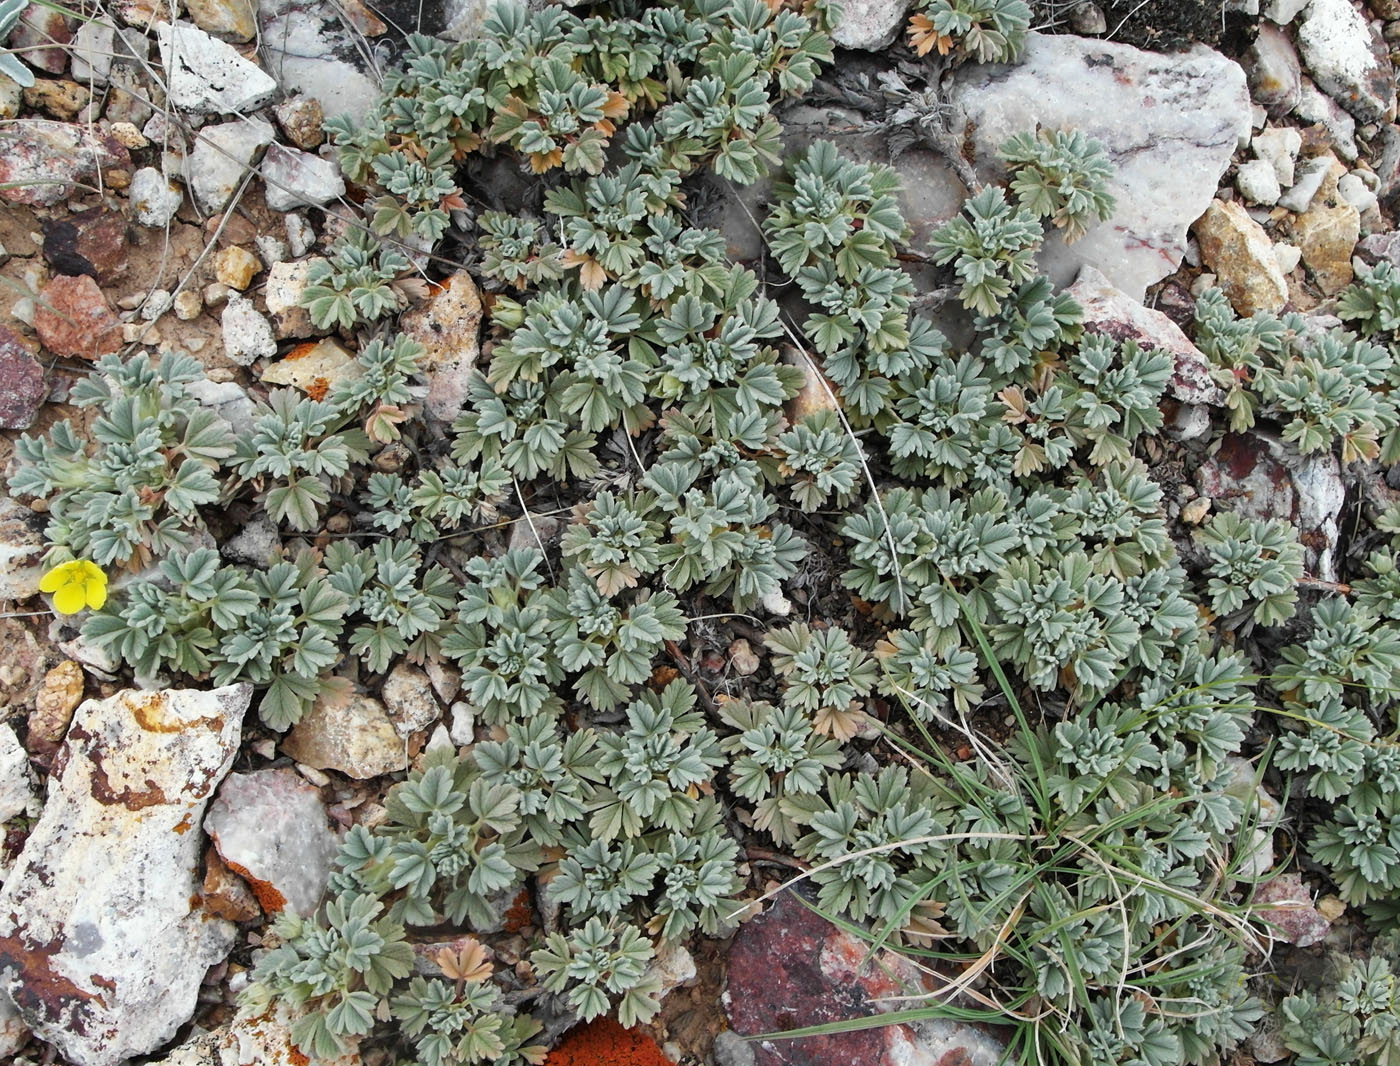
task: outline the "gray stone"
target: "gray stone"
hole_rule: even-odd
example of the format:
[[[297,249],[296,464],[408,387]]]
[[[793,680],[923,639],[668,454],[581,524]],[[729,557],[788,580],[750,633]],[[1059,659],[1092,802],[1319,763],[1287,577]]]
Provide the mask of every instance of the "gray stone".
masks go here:
[[[1107,19],[1103,8],[1090,0],[1083,0],[1070,9],[1068,18],[1071,29],[1078,34],[1086,36],[1102,35],[1108,31]]]
[[[847,0],[841,5],[842,15],[831,35],[835,44],[844,48],[880,51],[892,44],[903,27],[910,0]]]
[[[289,767],[231,774],[223,781],[203,823],[225,864],[249,883],[265,914],[274,915],[285,909],[305,918],[315,912],[325,889],[339,841],[329,826],[320,791]]]
[[[380,701],[357,693],[348,697],[332,694],[320,698],[282,742],[284,754],[317,769],[333,769],[357,779],[366,779],[405,769],[408,762],[404,744]]]
[[[716,1035],[713,1046],[715,1066],[755,1066],[756,1060],[755,1052],[750,1042],[727,1028]]]
[[[265,516],[260,515],[246,523],[238,533],[223,544],[220,549],[222,554],[232,561],[245,563],[258,568],[264,568],[271,565],[280,558],[281,538],[277,525]]]
[[[1330,155],[1309,158],[1298,165],[1296,179],[1292,186],[1279,197],[1278,204],[1292,211],[1300,213],[1306,210],[1324,183],[1335,161]]]
[[[1350,0],[1310,0],[1304,19],[1296,28],[1299,49],[1303,60],[1317,85],[1362,122],[1388,121],[1394,117],[1396,103],[1395,74],[1385,42]]]
[[[1292,43],[1283,32],[1265,23],[1260,26],[1257,38],[1246,53],[1245,62],[1252,98],[1266,107],[1271,114],[1278,115],[1286,114],[1297,105],[1302,89],[1302,72],[1299,59]]]
[[[178,108],[199,113],[215,114],[238,113],[256,108],[270,101],[278,90],[278,83],[260,67],[244,58],[230,45],[214,38],[193,24],[184,22],[162,23],[155,25],[169,102]]]
[[[206,127],[198,133],[193,149],[186,162],[186,175],[191,191],[200,207],[211,214],[223,211],[238,190],[246,174],[261,150],[274,141],[274,128],[262,119],[252,118]]]
[[[33,781],[28,762],[28,754],[20,744],[12,728],[7,724],[0,723],[0,824],[25,811],[33,799]]]
[[[277,144],[268,146],[260,171],[266,185],[265,196],[267,206],[274,211],[287,211],[306,205],[319,206],[342,195],[346,187],[338,166],[333,162],[302,151]]]
[[[170,180],[156,167],[143,167],[135,172],[128,190],[128,198],[132,220],[144,227],[163,228],[174,216],[183,202],[183,190],[179,184]]]
[[[1238,166],[1235,185],[1241,195],[1250,203],[1259,205],[1270,206],[1276,203],[1281,193],[1280,183],[1273,165],[1269,160],[1254,159]]]
[[[207,802],[237,753],[242,720],[252,696],[250,684],[212,690],[123,691],[106,700],[89,700],[79,707],[54,766],[44,809],[0,895],[0,986],[33,1031],[71,1061],[88,1066],[111,1066],[164,1045],[193,1014],[204,973],[233,947],[235,927],[202,911],[196,875],[203,844],[199,826]]]
[[[73,39],[72,76],[75,81],[85,84],[91,82],[100,85],[106,85],[115,55],[116,41],[116,30],[110,21],[103,19],[93,19],[80,25]]]
[[[1015,66],[966,65],[952,74],[951,100],[963,113],[955,128],[971,130],[963,149],[987,181],[1004,177],[995,150],[1012,134],[1035,128],[1076,129],[1102,142],[1116,170],[1109,188],[1118,201],[1112,217],[1069,246],[1056,233],[1048,237],[1039,262],[1057,284],[1068,284],[1084,264],[1095,266],[1131,298],[1141,299],[1147,287],[1177,269],[1185,249],[1188,227],[1207,208],[1239,143],[1250,134],[1250,106],[1244,73],[1236,64],[1203,47],[1183,55],[1152,54],[1125,45],[1067,36],[1031,34],[1023,60]]]

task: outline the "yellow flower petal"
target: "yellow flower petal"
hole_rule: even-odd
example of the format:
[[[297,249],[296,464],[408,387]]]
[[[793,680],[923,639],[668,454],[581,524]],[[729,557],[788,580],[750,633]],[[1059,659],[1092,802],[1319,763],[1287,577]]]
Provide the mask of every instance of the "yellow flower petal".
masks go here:
[[[66,579],[66,568],[68,564],[61,564],[46,572],[41,579],[39,586],[40,591],[46,593],[56,592],[64,583]]]
[[[61,614],[75,614],[83,610],[86,604],[83,588],[79,583],[68,582],[55,592],[53,599],[55,609]]]
[[[100,609],[105,603],[107,599],[107,588],[105,574],[101,582],[89,582],[86,586],[86,604],[93,609]]]

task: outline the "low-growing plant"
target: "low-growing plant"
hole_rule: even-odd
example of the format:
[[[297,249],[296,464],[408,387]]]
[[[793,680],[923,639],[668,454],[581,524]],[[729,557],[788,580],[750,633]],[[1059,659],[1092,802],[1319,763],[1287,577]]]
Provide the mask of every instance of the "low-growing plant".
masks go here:
[[[1054,226],[1063,230],[1066,244],[1081,238],[1090,226],[1109,217],[1115,205],[1115,199],[1106,189],[1114,170],[1102,145],[1077,131],[1041,130],[1037,134],[1025,133],[1014,135],[1000,146],[998,154],[1010,171],[1010,187],[1022,207],[1040,218],[1048,218]]]
[[[95,365],[93,374],[74,385],[69,398],[76,406],[99,408],[88,444],[69,420],[57,423],[46,437],[21,436],[14,447],[20,464],[8,482],[12,493],[46,501],[48,514],[46,562],[49,566],[85,557],[102,566],[137,571],[174,552],[193,550],[206,527],[198,508],[218,502],[221,489],[217,474],[236,451],[232,427],[196,400],[189,387],[204,379],[202,366],[189,356],[168,352],[156,360],[142,353],[125,362],[115,355],[106,355]]]
[[[1247,613],[1255,623],[1266,626],[1279,625],[1293,616],[1297,599],[1297,585],[1303,574],[1303,551],[1295,533],[1286,523],[1278,520],[1251,520],[1229,512],[1216,514],[1202,529],[1199,538],[1210,558],[1208,569],[1211,605],[1216,614],[1227,617]]]

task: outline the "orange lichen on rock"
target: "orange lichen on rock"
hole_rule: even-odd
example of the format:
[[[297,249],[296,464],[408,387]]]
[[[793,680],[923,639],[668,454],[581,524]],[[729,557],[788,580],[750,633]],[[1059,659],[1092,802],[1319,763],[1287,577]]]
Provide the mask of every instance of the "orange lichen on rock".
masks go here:
[[[625,1029],[613,1019],[601,1016],[590,1023],[571,1030],[545,1060],[545,1066],[674,1066],[651,1038],[639,1032]]]
[[[517,895],[505,915],[503,928],[505,932],[515,934],[533,923],[533,911],[528,890],[523,889]]]

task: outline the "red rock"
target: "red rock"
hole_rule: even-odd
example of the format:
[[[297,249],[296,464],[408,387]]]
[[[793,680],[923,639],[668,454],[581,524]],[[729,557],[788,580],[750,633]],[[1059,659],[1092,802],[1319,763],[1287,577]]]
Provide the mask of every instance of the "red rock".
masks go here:
[[[47,395],[48,388],[42,367],[17,334],[5,325],[0,324],[0,429],[25,429],[31,425]]]
[[[44,347],[55,355],[76,357],[93,360],[104,354],[117,351],[122,343],[121,323],[112,312],[94,278],[83,276],[56,276],[45,288],[36,306],[34,326]]]
[[[93,181],[100,169],[129,166],[131,160],[127,149],[110,133],[62,122],[39,119],[26,119],[0,125],[0,197],[12,203],[45,206],[57,203],[72,194],[77,183]]]
[[[879,1004],[876,999],[925,991],[916,969],[905,959],[888,951],[863,966],[867,943],[837,928],[803,904],[791,890],[785,890],[765,913],[741,927],[730,950],[726,1003],[732,1031],[745,1037],[867,1017],[902,1004]],[[999,1061],[1005,1050],[1001,1036],[984,1027],[940,1019],[913,1024],[899,1024],[800,1039],[751,1041],[756,1066],[891,1066],[906,1063],[953,1063],[961,1061]]]
[[[116,280],[125,273],[128,263],[128,242],[126,221],[121,214],[97,208],[71,214],[67,219],[45,221],[44,226],[43,256],[56,272],[67,275],[88,275],[105,284]]]

